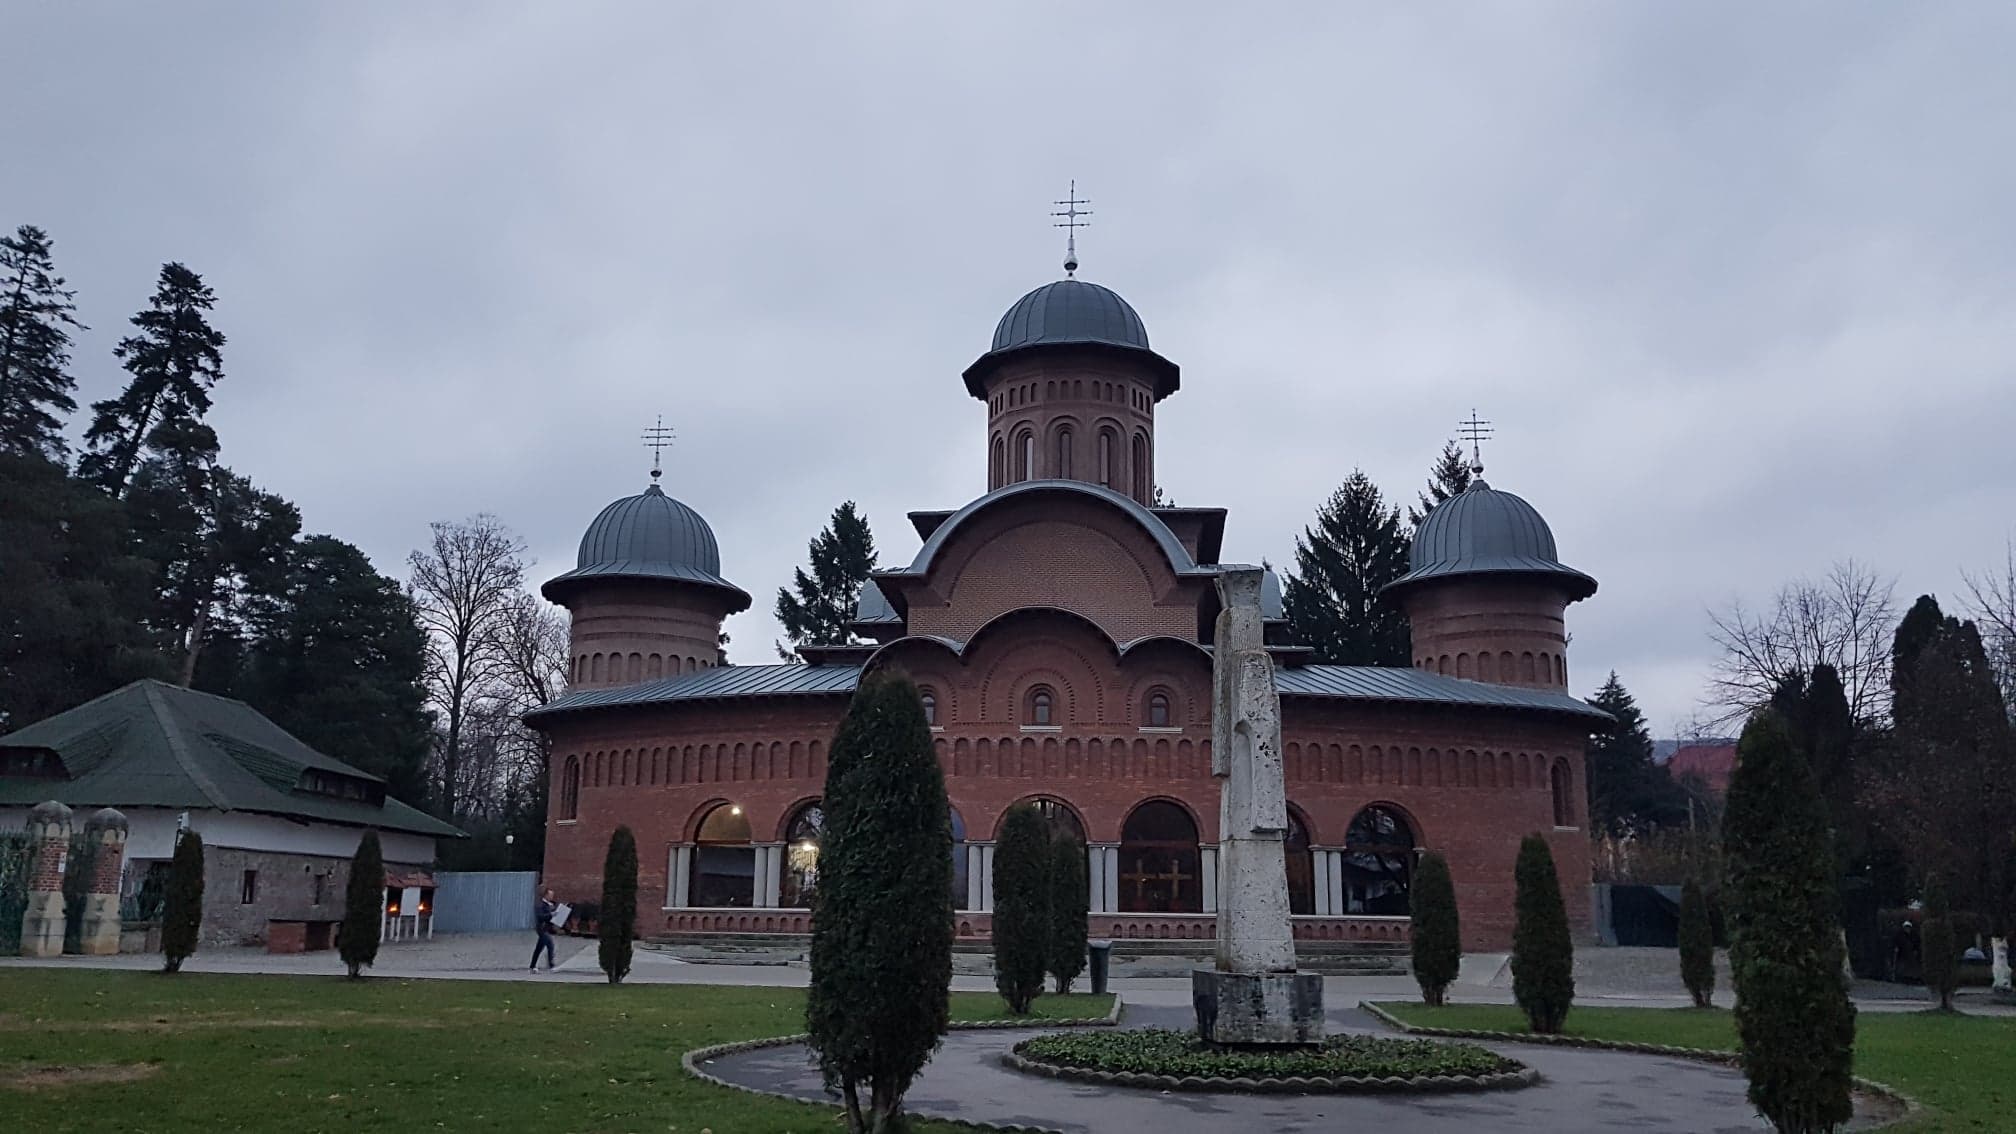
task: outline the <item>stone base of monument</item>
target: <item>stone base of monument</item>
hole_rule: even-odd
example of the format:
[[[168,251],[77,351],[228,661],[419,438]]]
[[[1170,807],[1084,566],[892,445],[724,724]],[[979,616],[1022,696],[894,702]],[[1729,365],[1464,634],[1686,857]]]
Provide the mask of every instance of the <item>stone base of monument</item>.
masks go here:
[[[1193,998],[1199,1038],[1211,1043],[1231,1045],[1305,1045],[1321,1043],[1324,1038],[1323,980],[1322,974],[1297,972],[1263,973],[1224,972],[1213,968],[1193,969]]]

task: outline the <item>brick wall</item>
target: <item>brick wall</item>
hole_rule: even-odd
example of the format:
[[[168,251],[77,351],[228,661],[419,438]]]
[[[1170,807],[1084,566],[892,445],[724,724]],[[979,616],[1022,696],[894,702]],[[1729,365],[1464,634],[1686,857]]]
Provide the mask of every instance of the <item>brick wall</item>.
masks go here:
[[[1073,479],[1106,486],[1149,504],[1153,488],[1155,377],[1150,368],[1111,352],[1039,352],[1001,364],[987,380],[989,490],[1025,479]],[[1033,466],[1020,450],[1020,438],[1033,437]],[[1102,453],[1100,434],[1108,435],[1107,452]]]
[[[205,845],[204,852],[204,911],[201,939],[205,945],[247,945],[265,943],[269,919],[340,919],[343,915],[350,859],[299,854],[255,851]],[[255,900],[249,904],[241,902],[243,875],[246,870],[257,871]],[[315,903],[314,876],[324,875],[321,903]],[[394,871],[424,869],[426,864],[387,864]]]

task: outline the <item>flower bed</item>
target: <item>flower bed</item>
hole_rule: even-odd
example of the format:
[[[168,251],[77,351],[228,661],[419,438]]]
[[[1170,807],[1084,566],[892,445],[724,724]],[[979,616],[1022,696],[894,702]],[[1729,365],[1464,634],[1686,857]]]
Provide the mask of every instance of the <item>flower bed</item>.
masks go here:
[[[1475,1045],[1352,1035],[1337,1036],[1316,1047],[1274,1050],[1213,1048],[1188,1032],[1159,1029],[1133,1029],[1109,1032],[1044,1035],[1018,1044],[1004,1060],[1014,1069],[1058,1077],[1167,1090],[1331,1092],[1432,1091],[1491,1089],[1529,1085],[1538,1076],[1517,1062]]]

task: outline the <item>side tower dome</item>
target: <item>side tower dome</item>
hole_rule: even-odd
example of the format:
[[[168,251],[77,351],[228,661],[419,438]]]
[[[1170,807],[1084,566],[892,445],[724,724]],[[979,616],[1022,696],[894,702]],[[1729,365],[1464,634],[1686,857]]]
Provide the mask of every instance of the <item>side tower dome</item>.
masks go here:
[[[1034,289],[1012,305],[997,324],[990,349],[963,372],[967,391],[988,404],[988,490],[1025,480],[1066,479],[1102,485],[1149,505],[1153,496],[1154,410],[1157,403],[1179,388],[1179,369],[1150,348],[1146,326],[1127,301],[1105,286],[1067,278]]]
[[[589,526],[580,543],[576,568],[545,582],[541,594],[571,611],[569,686],[577,689],[626,684],[719,666],[722,660],[719,639],[724,618],[751,606],[750,595],[721,577],[718,546],[711,528],[696,511],[664,493],[655,482],[645,492],[609,503]]]
[[[1561,689],[1567,687],[1565,607],[1596,592],[1595,579],[1558,561],[1555,539],[1539,513],[1520,496],[1492,489],[1480,476],[1467,489],[1435,507],[1416,530],[1410,550],[1410,571],[1383,589],[1402,603],[1410,622],[1415,666],[1434,672],[1495,683]]]

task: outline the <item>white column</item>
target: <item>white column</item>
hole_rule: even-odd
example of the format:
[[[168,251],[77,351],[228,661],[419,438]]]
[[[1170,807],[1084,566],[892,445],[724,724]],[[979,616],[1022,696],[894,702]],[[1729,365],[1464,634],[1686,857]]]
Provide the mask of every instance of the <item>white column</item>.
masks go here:
[[[1330,916],[1333,911],[1329,890],[1330,862],[1328,851],[1312,847],[1311,854],[1313,873],[1314,913],[1321,916]]]
[[[692,845],[674,845],[669,853],[667,900],[667,908],[684,908],[690,904],[690,885],[693,850]]]
[[[981,877],[981,900],[978,910],[983,911],[991,911],[993,907],[993,896],[992,867],[994,860],[995,845],[991,843],[980,844],[982,864]]]
[[[1214,846],[1200,847],[1200,868],[1202,887],[1202,912],[1216,914],[1218,907],[1219,884],[1218,869],[1218,848]]]
[[[1343,916],[1347,911],[1344,887],[1343,852],[1336,850],[1322,852],[1328,861],[1330,906],[1333,916]]]
[[[1117,848],[1109,844],[1091,844],[1087,846],[1088,856],[1089,878],[1088,896],[1090,912],[1101,913],[1115,912],[1115,904],[1111,884],[1111,877],[1117,861]]]
[[[1105,848],[1104,859],[1104,885],[1107,908],[1109,912],[1120,912],[1119,849],[1116,845],[1110,845]]]
[[[966,857],[967,876],[966,881],[966,893],[960,909],[974,911],[985,909],[983,892],[986,880],[986,874],[982,844],[967,843],[961,851]]]
[[[781,882],[781,869],[783,849],[781,844],[753,844],[755,855],[752,884],[752,903],[757,908],[777,908],[780,900]]]

